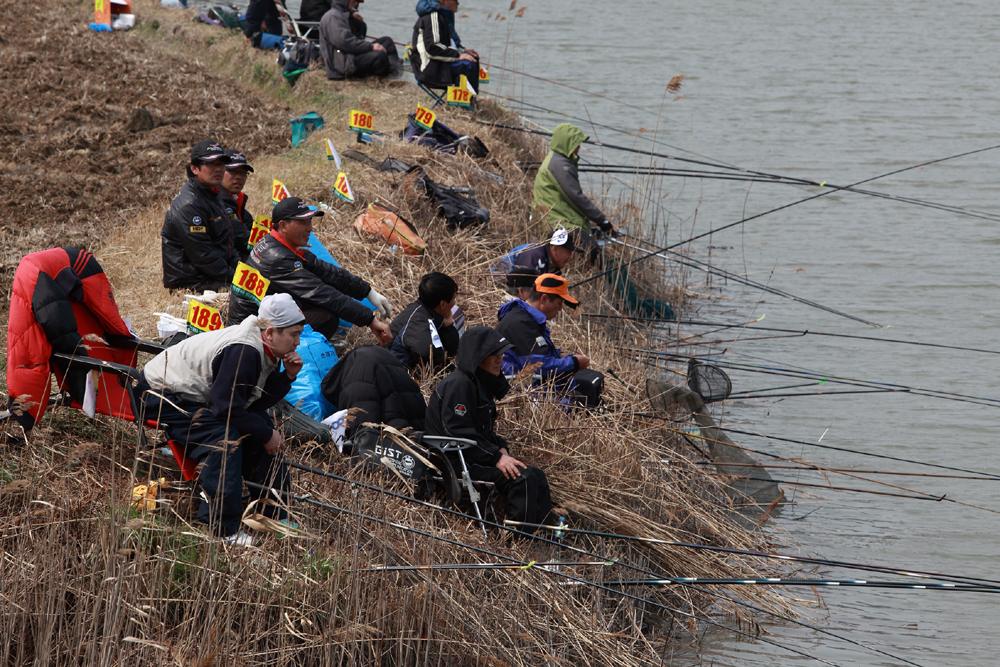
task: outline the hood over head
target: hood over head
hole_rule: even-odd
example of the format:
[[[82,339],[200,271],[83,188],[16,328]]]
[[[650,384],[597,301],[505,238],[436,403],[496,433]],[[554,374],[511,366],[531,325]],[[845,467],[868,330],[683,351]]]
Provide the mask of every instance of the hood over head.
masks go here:
[[[502,355],[506,350],[514,348],[512,344],[492,328],[483,326],[478,326],[470,329],[461,337],[456,358],[457,367],[469,375],[474,375],[480,363],[490,354]]]
[[[555,152],[571,158],[575,150],[588,138],[581,129],[570,123],[562,123],[557,125],[550,140],[550,149]]]
[[[349,0],[331,0],[331,8],[345,13],[349,11]]]

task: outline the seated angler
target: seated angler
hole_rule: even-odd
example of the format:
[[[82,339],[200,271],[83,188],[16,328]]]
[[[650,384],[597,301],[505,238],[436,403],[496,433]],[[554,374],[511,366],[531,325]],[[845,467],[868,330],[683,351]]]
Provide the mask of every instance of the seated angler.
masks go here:
[[[305,317],[290,296],[281,294],[263,298],[259,316],[249,317],[237,326],[198,334],[160,353],[145,365],[135,391],[141,396],[146,418],[163,423],[168,436],[201,465],[198,479],[205,496],[198,511],[198,519],[231,544],[250,545],[253,538],[240,530],[243,480],[287,490],[289,485],[287,468],[278,455],[285,450],[285,441],[266,412],[286,394],[304,364],[296,351]],[[263,512],[279,520],[285,518],[283,511],[267,505]],[[253,498],[265,495],[251,489]]]
[[[249,250],[247,247],[253,227],[253,216],[246,208],[247,196],[243,191],[249,173],[255,171],[248,163],[246,156],[242,152],[228,148],[225,153],[229,161],[222,179],[220,193],[221,199],[234,231],[234,238],[238,238],[239,248],[241,258],[245,258]]]
[[[601,211],[582,191],[577,168],[580,146],[588,139],[581,129],[569,123],[557,124],[550,141],[550,151],[538,169],[534,183],[532,209],[533,216],[542,224],[543,229],[554,229],[557,224],[565,223],[572,229],[579,229],[580,236],[577,245],[592,263],[596,260],[599,248],[591,235],[597,230],[610,233],[616,233],[612,224]]]
[[[367,282],[343,269],[321,260],[308,250],[313,218],[325,215],[296,197],[288,197],[277,204],[272,211],[273,230],[259,241],[247,257],[247,264],[270,281],[267,294],[289,293],[304,312],[305,321],[315,330],[329,338],[336,333],[343,319],[357,326],[369,327],[382,346],[392,341],[388,326],[377,318],[371,310],[356,300],[367,298],[383,317],[391,316],[391,306],[387,299],[373,289]],[[238,323],[256,312],[255,302],[236,294],[230,294],[228,324]]]
[[[372,345],[365,345],[353,349],[338,361],[322,381],[322,395],[340,410],[355,408],[360,410],[346,430],[345,438],[350,440],[361,425],[368,422],[385,424],[406,433],[410,430],[423,432],[425,428],[426,403],[419,387],[396,357],[387,349]]]
[[[572,258],[576,249],[573,239],[573,234],[561,227],[553,232],[547,244],[541,244],[526,248],[514,257],[511,269],[508,273],[507,282],[509,293],[524,299],[531,289],[537,276],[546,273],[559,275]]]
[[[365,0],[332,0],[330,10],[323,15],[320,25],[320,52],[326,68],[327,78],[333,80],[379,76],[396,75],[399,71],[399,61],[393,38],[386,36],[379,37],[372,41],[366,39],[367,27],[360,14],[356,13],[357,5]]]
[[[509,384],[501,372],[502,355],[512,346],[498,332],[488,327],[472,327],[463,336],[459,345],[455,369],[436,386],[429,399],[426,417],[426,435],[468,439],[476,443],[462,452],[472,480],[493,482],[497,491],[506,498],[507,519],[534,524],[550,524],[552,506],[548,482],[544,472],[509,455],[508,442],[495,431],[497,412],[495,401],[503,398],[509,390]],[[462,469],[457,455],[452,462],[457,471]],[[534,528],[526,527],[525,531],[534,533]]]
[[[411,370],[420,364],[430,364],[430,371],[444,367],[448,359],[456,355],[459,343],[459,334],[454,322],[453,313],[457,298],[458,284],[450,277],[438,271],[423,275],[418,286],[418,299],[406,307],[389,325],[393,340],[390,350],[406,368]]]
[[[513,347],[504,354],[503,370],[506,375],[515,375],[529,364],[541,364],[537,371],[544,380],[554,380],[558,388],[573,395],[575,401],[587,407],[598,405],[603,384],[603,374],[589,369],[590,359],[585,355],[564,353],[553,344],[547,322],[562,310],[564,302],[575,308],[579,302],[568,294],[567,279],[551,274],[544,274],[536,278],[533,289],[526,299],[516,299],[505,304],[498,311],[499,323],[496,330],[509,341]]]
[[[417,6],[418,19],[415,23],[412,38],[413,50],[410,57],[415,78],[429,88],[445,88],[458,85],[463,74],[478,95],[480,65],[478,52],[462,46],[454,27],[454,16],[460,0],[421,0]]]
[[[206,140],[195,145],[191,152],[191,161],[187,168],[188,181],[171,203],[161,231],[163,283],[167,289],[182,289],[197,292],[221,289],[230,283],[240,257],[239,240],[220,198],[220,189],[228,159],[218,142]],[[243,248],[246,244],[246,234],[244,230]]]

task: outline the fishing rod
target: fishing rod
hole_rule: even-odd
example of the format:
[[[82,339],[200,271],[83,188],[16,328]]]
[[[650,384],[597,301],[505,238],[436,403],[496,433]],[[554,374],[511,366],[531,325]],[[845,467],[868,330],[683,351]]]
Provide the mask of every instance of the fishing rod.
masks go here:
[[[796,462],[800,465],[762,464],[755,464],[735,462],[711,461],[695,462],[695,465],[706,466],[731,466],[745,468],[782,469],[801,471],[810,471],[839,474],[855,475],[868,474],[935,478],[979,481],[989,481],[993,482],[1000,481],[999,477],[964,475],[958,475],[875,470],[867,469],[852,469],[830,468],[819,466],[795,459],[782,459],[791,462]]]
[[[622,267],[647,259],[653,255],[671,250],[699,239],[777,212],[842,190],[925,166],[1000,148],[1000,144],[957,154],[898,169],[853,183],[849,186],[833,189],[790,202],[772,209],[767,210],[691,237],[685,240],[649,252],[644,256],[633,259],[626,263],[615,268],[606,270],[575,283],[570,287],[576,287],[594,280]]]
[[[799,303],[878,328],[878,324],[794,295],[758,282],[746,278],[720,268],[711,266],[704,262],[690,258],[672,251],[664,251],[676,257],[661,253],[654,253],[658,258],[677,262],[683,265],[731,280],[763,291],[790,299]],[[639,247],[611,237],[609,242],[642,252],[646,251]]]
[[[346,571],[355,573],[382,572],[419,571],[472,570],[506,570],[527,569],[531,567],[545,568],[556,567],[608,566],[616,563],[612,561],[591,561],[575,562],[571,561],[545,562],[530,561],[527,566],[516,563],[464,563],[397,566],[385,566],[381,565]]]
[[[943,573],[914,570],[852,562],[825,559],[770,552],[764,552],[681,542],[648,537],[619,534],[568,527],[504,520],[505,524],[517,527],[544,528],[610,539],[658,544],[690,549],[756,557],[766,559],[805,563],[830,567],[887,573],[937,581],[951,582],[1000,590],[1000,580],[968,577]]]
[[[584,143],[606,148],[648,156],[687,162],[726,169],[731,169],[747,174],[756,175],[765,181],[784,182],[791,184],[830,188],[829,192],[844,191],[935,209],[970,217],[1000,222],[1000,216],[981,211],[973,210],[962,207],[875,191],[854,187],[871,179],[844,186],[802,178],[789,177],[763,172],[759,172],[721,164],[708,163],[657,152],[594,141],[587,139]],[[536,130],[487,121],[477,121],[483,124],[491,125],[503,128],[550,136],[550,131]],[[732,179],[730,180],[757,180],[756,179]],[[933,161],[918,166],[925,166]],[[999,145],[990,148],[1000,148]]]
[[[895,339],[882,338],[870,336],[834,333],[806,330],[800,330],[760,326],[753,326],[749,324],[721,323],[691,320],[675,321],[676,324],[683,325],[720,327],[720,329],[733,328],[794,334],[831,337],[910,345],[989,354],[1000,355],[1000,351],[988,349]],[[661,318],[639,317],[590,313],[583,313],[582,316],[590,318],[620,319],[634,321],[663,322]]]
[[[675,578],[631,580],[606,580],[605,585],[636,586],[644,585],[669,586],[685,583],[696,583],[702,585],[741,585],[851,587],[902,589],[919,590],[936,590],[1000,594],[1000,590],[978,586],[944,583],[915,584],[907,582],[855,580],[803,579],[785,579],[777,578],[755,579],[711,578],[697,578],[679,577]]]
[[[251,488],[280,495],[280,496],[392,527],[518,565],[522,569],[533,569],[534,562],[522,560],[405,525],[313,499],[307,495],[300,495],[247,481],[247,485]],[[741,635],[749,639],[761,641],[804,657],[837,667],[835,664],[796,649],[762,637],[756,637],[750,633],[661,603],[583,579],[557,570],[538,568],[542,572],[652,606]],[[374,486],[336,476],[342,480],[358,486],[380,491],[388,495],[423,504],[442,510],[449,510]],[[483,521],[486,525],[493,525],[504,530],[561,546],[558,542],[489,522]],[[833,635],[838,638],[919,667],[920,665],[855,641]],[[311,467],[286,461],[289,466],[307,470]],[[478,519],[459,512],[451,512],[472,520]],[[311,468],[310,472],[326,472]],[[823,629],[810,627],[815,630]]]
[[[322,476],[338,480],[449,514],[478,522],[483,525],[510,532],[570,550],[588,557],[599,558],[630,570],[655,577],[660,575],[649,570],[626,563],[620,563],[615,559],[608,559],[603,556],[572,545],[565,544],[560,541],[529,534],[510,527],[507,522],[503,525],[473,517],[459,511],[435,505],[376,486],[353,480],[309,466],[285,460],[290,467]],[[741,600],[727,597],[726,600],[734,604],[775,617],[880,654],[921,667],[914,663],[858,641],[837,635],[825,629],[810,625],[796,619],[771,611]],[[711,595],[716,593],[688,583],[692,589]],[[505,556],[499,556],[507,560],[517,561]],[[475,551],[479,548],[463,545]]]

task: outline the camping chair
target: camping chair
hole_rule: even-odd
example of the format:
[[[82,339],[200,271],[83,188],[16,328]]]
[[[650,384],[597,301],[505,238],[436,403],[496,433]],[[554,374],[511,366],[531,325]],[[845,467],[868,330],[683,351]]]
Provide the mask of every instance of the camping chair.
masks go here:
[[[433,88],[425,84],[414,76],[417,86],[432,98],[435,102],[431,106],[432,110],[441,104],[445,102],[445,98],[447,93],[447,88]],[[435,91],[441,91],[439,92],[433,92]]]
[[[485,525],[480,500],[486,508],[491,507],[496,493],[495,485],[491,482],[476,480],[471,478],[464,456],[463,451],[477,445],[474,441],[467,439],[442,436],[434,436],[423,434],[422,443],[446,457],[450,454],[456,454],[461,464],[461,477],[459,490],[464,487],[485,535]],[[433,481],[447,483],[441,478],[432,476]]]
[[[319,40],[319,22],[312,22],[296,21],[292,16],[285,6],[283,0],[274,0],[278,12],[287,33],[296,39],[318,44]]]

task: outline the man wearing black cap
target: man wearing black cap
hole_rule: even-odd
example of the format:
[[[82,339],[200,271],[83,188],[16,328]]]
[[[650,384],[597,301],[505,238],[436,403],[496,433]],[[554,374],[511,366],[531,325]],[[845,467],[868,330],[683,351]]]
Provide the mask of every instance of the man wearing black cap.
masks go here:
[[[367,298],[384,318],[391,316],[391,304],[365,281],[343,269],[321,260],[308,250],[313,217],[322,217],[324,213],[308,205],[298,197],[288,197],[277,204],[272,211],[273,230],[256,244],[247,258],[247,263],[270,281],[267,294],[289,293],[302,310],[308,323],[315,330],[328,337],[336,333],[343,319],[357,326],[369,327],[382,346],[392,341],[388,326],[377,318],[372,311],[356,300]],[[256,304],[237,294],[231,294],[228,324],[235,324],[256,313]]]
[[[435,387],[428,403],[425,422],[427,435],[462,438],[474,441],[476,445],[462,451],[472,479],[493,482],[498,492],[506,497],[508,519],[535,524],[549,524],[552,507],[548,482],[544,472],[510,456],[507,441],[495,432],[497,412],[495,401],[504,398],[510,387],[501,370],[502,355],[513,346],[496,331],[488,327],[478,326],[466,332],[459,343],[455,369]],[[534,532],[534,528],[525,528],[529,532]],[[461,466],[456,457],[455,466]]]
[[[572,257],[576,248],[572,234],[562,227],[558,227],[552,234],[547,244],[536,245],[526,248],[516,255],[507,276],[507,283],[510,293],[523,299],[529,294],[537,276],[546,273],[560,274]]]
[[[239,247],[241,258],[245,258],[250,249],[245,246],[249,241],[253,226],[253,216],[246,208],[247,196],[243,191],[249,173],[255,171],[248,163],[246,156],[242,152],[232,149],[226,149],[225,154],[229,161],[223,176],[220,193],[221,199],[234,231],[234,235],[240,238]]]
[[[497,331],[511,342],[512,348],[504,353],[503,370],[506,375],[516,375],[527,365],[540,364],[536,371],[545,380],[552,380],[560,391],[570,394],[575,402],[591,407],[598,405],[603,384],[603,374],[589,369],[590,359],[585,355],[564,353],[553,344],[547,322],[561,311],[565,302],[575,309],[579,302],[568,294],[568,282],[563,277],[548,273],[536,278],[531,292],[526,299],[514,299],[499,308]]]
[[[183,289],[197,292],[221,289],[230,283],[240,258],[239,239],[235,237],[234,230],[220,197],[220,189],[228,159],[218,142],[204,140],[195,145],[191,152],[191,161],[187,168],[188,181],[174,199],[168,211],[161,231],[163,283],[168,289]],[[244,248],[246,243],[245,236],[242,241]]]

